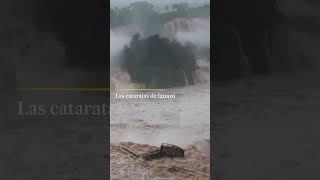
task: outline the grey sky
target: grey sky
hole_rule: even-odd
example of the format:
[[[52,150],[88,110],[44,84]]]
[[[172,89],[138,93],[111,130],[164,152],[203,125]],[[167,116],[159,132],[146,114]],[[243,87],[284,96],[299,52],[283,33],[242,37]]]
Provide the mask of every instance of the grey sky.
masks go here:
[[[208,3],[211,1],[209,0],[110,0],[111,5],[112,7],[115,6],[119,7],[128,6],[130,3],[138,1],[146,1],[150,2],[155,5],[158,6],[165,6],[163,5],[178,3],[183,2],[187,2],[193,4],[201,4]]]

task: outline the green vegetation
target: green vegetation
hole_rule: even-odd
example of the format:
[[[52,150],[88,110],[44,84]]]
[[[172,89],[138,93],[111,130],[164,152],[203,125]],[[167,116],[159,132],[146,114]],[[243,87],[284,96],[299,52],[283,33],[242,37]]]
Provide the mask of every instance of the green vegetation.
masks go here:
[[[162,24],[176,18],[195,18],[199,17],[204,18],[210,18],[210,5],[208,4],[198,7],[190,7],[188,3],[184,3],[174,4],[171,7],[167,6],[165,8],[166,12],[161,12],[157,11],[153,5],[147,2],[140,1],[130,4],[129,6],[122,8],[112,8],[110,11],[110,22],[111,28],[124,25],[135,25],[144,30],[147,35],[158,34]]]
[[[135,34],[129,46],[124,47],[123,63],[122,68],[126,70],[130,75],[133,82],[145,84],[149,88],[162,88],[183,86],[186,85],[186,80],[190,84],[194,84],[194,74],[197,67],[195,58],[190,46],[184,46],[175,41],[171,41],[166,38],[162,38],[157,35],[152,36],[146,39],[140,39],[139,35]]]

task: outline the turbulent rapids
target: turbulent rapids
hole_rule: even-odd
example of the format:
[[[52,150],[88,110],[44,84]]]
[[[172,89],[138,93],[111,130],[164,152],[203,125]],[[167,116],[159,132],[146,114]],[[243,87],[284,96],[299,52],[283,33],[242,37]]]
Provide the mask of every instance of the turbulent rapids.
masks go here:
[[[206,15],[209,6],[203,6],[194,8],[188,7],[184,4],[177,5],[170,11],[160,13],[152,9],[152,5],[145,2],[137,2],[130,5],[128,9],[113,9],[111,16],[112,25],[110,30],[111,40],[110,44],[111,48],[111,72],[111,94],[110,118],[111,152],[110,156],[111,172],[111,179],[158,179],[162,178],[169,179],[209,179],[210,139],[210,45],[210,17]],[[185,150],[185,157],[181,159],[174,158],[170,160],[165,157],[147,162],[138,160],[132,153],[127,154],[117,148],[123,146],[138,155],[153,152],[156,146],[159,147],[163,142],[180,146]]]
[[[159,87],[182,86],[206,82],[209,80],[210,63],[209,62],[209,48],[210,44],[208,36],[210,36],[209,20],[201,18],[178,18],[164,24],[161,29],[159,35],[146,37],[144,32],[136,26],[124,26],[116,27],[110,30],[111,40],[111,88],[153,87]],[[150,54],[158,54],[156,57]],[[138,58],[137,61],[133,59]]]

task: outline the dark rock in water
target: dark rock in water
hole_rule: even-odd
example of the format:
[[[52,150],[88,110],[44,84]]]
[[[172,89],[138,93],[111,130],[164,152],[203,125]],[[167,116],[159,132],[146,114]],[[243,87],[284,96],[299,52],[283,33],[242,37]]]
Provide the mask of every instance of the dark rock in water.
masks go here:
[[[137,34],[133,36],[130,45],[125,47],[124,50],[123,63],[122,68],[129,73],[133,82],[145,84],[149,88],[163,88],[184,86],[187,84],[194,84],[194,73],[197,67],[195,57],[190,47],[181,45],[178,42],[172,41],[166,38],[162,38],[157,35],[151,36],[146,39],[138,39],[141,37]]]
[[[158,150],[143,154],[142,157],[144,160],[148,160],[157,159],[165,156],[170,157],[184,157],[184,150],[181,148],[175,145],[164,143],[162,144],[161,145],[160,150]]]
[[[161,146],[160,153],[163,155],[171,157],[184,157],[184,150],[178,146],[170,144],[164,143]]]

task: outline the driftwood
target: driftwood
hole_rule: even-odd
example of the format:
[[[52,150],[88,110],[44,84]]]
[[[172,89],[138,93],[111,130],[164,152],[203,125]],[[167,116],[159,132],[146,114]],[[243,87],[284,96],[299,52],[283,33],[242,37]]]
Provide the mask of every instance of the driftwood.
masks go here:
[[[120,152],[124,154],[129,156],[134,159],[142,159],[146,161],[153,159],[159,158],[165,156],[163,152],[161,154],[161,150],[158,150],[139,155],[135,153],[129,149],[125,147],[121,146],[117,146],[111,145],[111,147]],[[155,163],[161,165],[162,167],[166,167],[169,171],[175,171],[188,174],[194,176],[198,176],[211,177],[208,175],[198,171],[185,168],[175,165],[164,165],[159,163]],[[144,166],[148,166],[147,164],[143,164]],[[164,144],[167,145],[169,144]],[[176,147],[178,146],[173,146]]]

